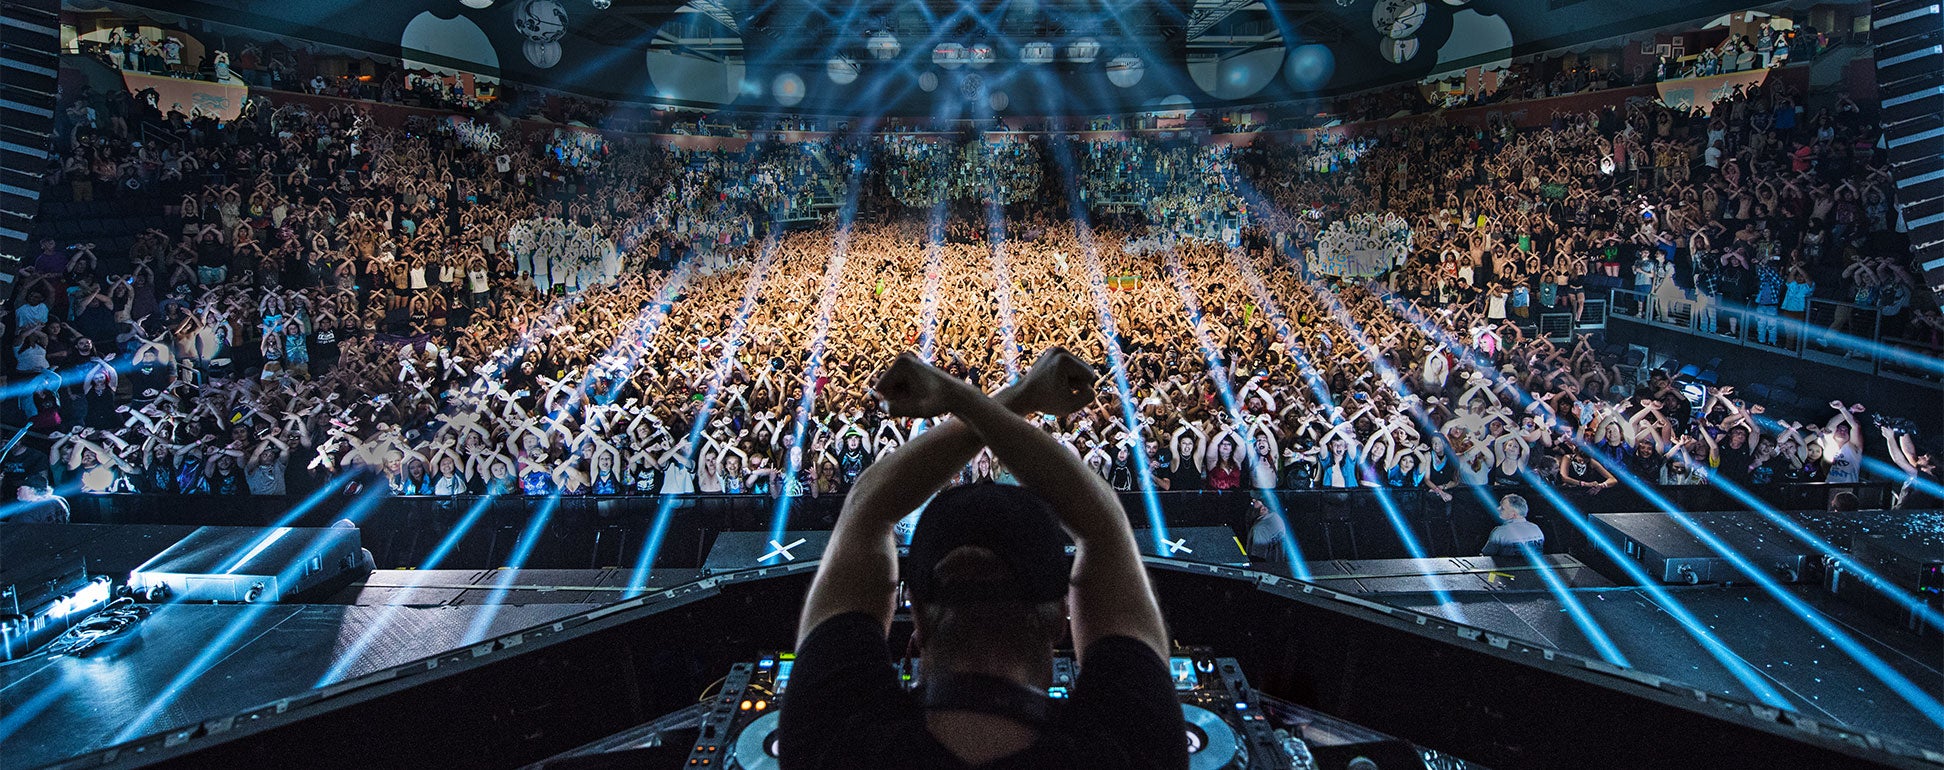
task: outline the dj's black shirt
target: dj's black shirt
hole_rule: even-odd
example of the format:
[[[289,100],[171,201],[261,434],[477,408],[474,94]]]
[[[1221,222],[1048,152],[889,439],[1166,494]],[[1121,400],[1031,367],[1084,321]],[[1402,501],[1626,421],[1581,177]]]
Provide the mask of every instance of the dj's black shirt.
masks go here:
[[[969,767],[929,734],[917,696],[903,689],[878,622],[865,613],[850,613],[825,620],[808,636],[798,654],[784,699],[778,727],[780,766],[786,770],[870,768],[888,770],[901,768],[948,769]],[[1182,714],[1166,664],[1145,645],[1127,637],[1113,636],[1096,641],[1084,654],[1085,662],[1067,700],[1055,700],[1050,724],[1030,748],[978,767],[994,770],[1021,770],[1028,768],[1172,769],[1188,767],[1187,744]]]

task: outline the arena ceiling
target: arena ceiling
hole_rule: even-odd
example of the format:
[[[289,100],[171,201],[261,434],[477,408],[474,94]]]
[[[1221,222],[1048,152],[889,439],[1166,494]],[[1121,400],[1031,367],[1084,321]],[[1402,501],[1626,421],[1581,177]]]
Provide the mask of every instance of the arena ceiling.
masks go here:
[[[134,0],[133,5],[152,15],[199,20],[398,58],[431,68],[460,69],[589,95],[700,108],[763,112],[974,117],[994,115],[1127,113],[1169,108],[1223,108],[1300,100],[1501,64],[1514,56],[1565,47],[1743,9],[1746,5],[1718,0],[1251,0],[1010,0],[962,3],[945,0],[397,0],[381,3],[346,0]],[[132,6],[95,0],[68,0],[70,10]]]
[[[963,7],[955,2],[880,0],[848,6],[804,1],[700,0],[693,2],[628,3],[624,0],[589,16],[588,23],[574,33],[601,44],[622,46],[634,43],[643,32],[656,33],[673,13],[705,14],[738,34],[741,43],[753,48],[795,48],[806,36],[825,41],[857,36],[861,43],[882,32],[901,40],[995,38],[1019,45],[1036,40],[1056,42],[1090,35],[1105,36],[1120,46],[1156,50],[1231,49],[1255,42],[1279,42],[1282,33],[1271,14],[1280,14],[1287,22],[1305,28],[1309,36],[1342,24],[1323,8],[1335,0],[1274,3],[1274,9],[1259,0],[1113,0],[1029,0]]]

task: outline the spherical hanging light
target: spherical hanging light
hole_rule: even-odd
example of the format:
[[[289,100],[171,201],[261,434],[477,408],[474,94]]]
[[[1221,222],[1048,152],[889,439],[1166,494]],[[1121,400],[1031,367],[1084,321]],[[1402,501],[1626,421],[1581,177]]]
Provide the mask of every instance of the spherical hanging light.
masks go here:
[[[847,56],[838,55],[827,60],[827,75],[832,82],[841,85],[849,84],[857,79],[860,73],[860,66],[857,61]]]
[[[1144,62],[1139,58],[1130,54],[1123,54],[1112,59],[1106,66],[1107,77],[1111,83],[1118,87],[1127,88],[1139,83],[1144,75]]]

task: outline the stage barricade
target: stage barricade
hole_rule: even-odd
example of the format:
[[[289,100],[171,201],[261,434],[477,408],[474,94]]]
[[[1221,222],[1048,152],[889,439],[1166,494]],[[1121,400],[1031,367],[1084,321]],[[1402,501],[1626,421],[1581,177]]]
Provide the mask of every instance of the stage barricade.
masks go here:
[[[659,525],[662,535],[656,568],[698,568],[719,532],[828,529],[841,509],[842,497],[780,499],[757,495],[526,498],[516,497],[341,496],[312,502],[293,497],[78,495],[67,498],[76,523],[266,526],[326,526],[348,517],[364,530],[363,541],[381,568],[481,569],[508,566],[520,538],[531,529],[538,533],[521,566],[532,568],[632,567],[641,561],[643,542]],[[1252,518],[1250,499],[1259,494],[1274,498],[1305,561],[1475,555],[1497,521],[1492,509],[1499,495],[1520,492],[1530,504],[1532,520],[1548,533],[1547,551],[1562,552],[1584,541],[1582,536],[1553,512],[1544,495],[1522,487],[1452,488],[1450,501],[1422,488],[1380,489],[1375,488],[1207,492],[1123,493],[1121,502],[1135,528],[1226,526],[1246,545]],[[1864,510],[1887,506],[1889,484],[1814,484],[1753,487],[1749,491],[1780,510],[1823,510],[1835,490],[1854,490]],[[1660,494],[1682,511],[1746,510],[1747,505],[1710,486],[1659,487]],[[1594,496],[1564,495],[1583,514],[1658,510],[1657,506],[1623,487]],[[429,556],[442,550],[446,553],[436,565],[426,563]],[[470,518],[471,522],[456,539],[451,534]]]

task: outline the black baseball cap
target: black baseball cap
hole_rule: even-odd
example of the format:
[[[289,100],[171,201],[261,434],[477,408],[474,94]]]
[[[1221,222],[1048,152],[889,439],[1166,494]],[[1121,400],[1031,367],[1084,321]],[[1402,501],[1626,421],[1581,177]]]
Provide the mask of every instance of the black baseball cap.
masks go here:
[[[984,482],[942,491],[926,507],[917,524],[908,551],[909,573],[906,579],[913,600],[945,604],[1014,601],[1038,604],[1066,597],[1071,563],[1066,554],[1064,534],[1046,500],[1023,487]],[[949,553],[964,546],[976,546],[993,552],[1009,569],[989,580],[956,580],[941,585],[934,580],[933,568]]]

